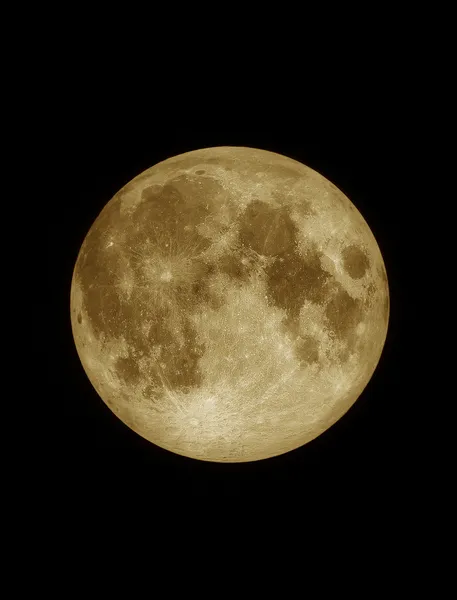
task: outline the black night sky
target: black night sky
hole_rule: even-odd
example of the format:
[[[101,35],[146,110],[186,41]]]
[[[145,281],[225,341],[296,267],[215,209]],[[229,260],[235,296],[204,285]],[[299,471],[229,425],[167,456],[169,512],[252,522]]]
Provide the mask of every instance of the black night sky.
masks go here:
[[[337,518],[353,510],[368,519],[408,511],[406,499],[419,462],[413,419],[415,398],[410,394],[414,365],[408,354],[414,318],[407,289],[411,284],[406,252],[408,229],[413,227],[408,182],[412,171],[404,144],[411,144],[411,124],[404,119],[405,107],[365,89],[337,105],[329,101],[311,107],[296,99],[292,106],[285,100],[266,103],[254,98],[209,95],[205,102],[188,102],[165,89],[138,106],[126,86],[113,90],[105,83],[103,95],[93,88],[76,97],[71,89],[63,88],[55,102],[59,122],[56,152],[62,178],[54,205],[50,207],[48,242],[48,267],[51,309],[56,324],[55,335],[49,339],[50,359],[48,373],[53,415],[53,489],[64,520],[77,520],[82,515],[96,519],[103,513],[119,519],[125,509],[135,521],[135,508],[153,513],[160,507],[177,506],[179,511],[216,510],[222,504],[234,511],[283,514],[312,505]],[[109,411],[92,387],[79,361],[70,328],[69,297],[72,270],[82,241],[100,210],[125,183],[147,168],[168,157],[194,149],[220,145],[252,146],[283,154],[309,165],[337,185],[359,209],[376,237],[385,261],[391,294],[391,315],[387,340],[378,368],[361,397],[341,420],[313,442],[286,455],[254,463],[219,464],[190,460],[158,448],[131,431]]]

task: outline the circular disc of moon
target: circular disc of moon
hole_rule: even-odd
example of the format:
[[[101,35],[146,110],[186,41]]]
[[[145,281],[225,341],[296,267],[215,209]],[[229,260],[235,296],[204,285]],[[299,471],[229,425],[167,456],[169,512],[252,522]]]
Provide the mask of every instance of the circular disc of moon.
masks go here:
[[[388,328],[389,296],[387,277],[380,249],[366,221],[345,195],[320,174],[295,160],[267,151],[242,147],[215,147],[190,152],[165,160],[142,173],[121,189],[102,210],[83,241],[73,273],[70,308],[73,335],[80,360],[91,383],[104,402],[127,426],[154,444],[175,453],[200,460],[223,462],[255,461],[289,452],[316,438],[345,414],[367,385],[380,359]]]

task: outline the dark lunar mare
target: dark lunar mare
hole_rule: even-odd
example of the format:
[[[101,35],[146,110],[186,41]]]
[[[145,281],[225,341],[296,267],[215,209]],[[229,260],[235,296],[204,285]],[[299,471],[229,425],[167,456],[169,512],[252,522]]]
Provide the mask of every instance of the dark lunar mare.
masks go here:
[[[201,187],[198,178],[182,175],[162,186],[152,185],[143,189],[141,201],[132,215],[121,216],[120,201],[125,191],[121,191],[101,213],[85,240],[76,271],[83,293],[85,311],[95,334],[116,338],[124,337],[129,348],[129,355],[116,361],[116,372],[127,385],[137,383],[141,376],[138,359],[152,355],[153,347],[160,347],[160,355],[149,375],[151,382],[150,390],[164,384],[171,389],[185,392],[200,386],[203,379],[198,363],[206,348],[198,342],[197,333],[188,316],[205,304],[217,309],[220,305],[208,285],[208,277],[221,271],[240,284],[247,284],[254,264],[243,258],[261,255],[272,259],[265,269],[268,302],[286,312],[283,327],[293,337],[296,356],[300,362],[319,362],[319,342],[312,337],[300,335],[298,320],[304,301],[326,304],[325,315],[329,329],[337,338],[355,344],[354,330],[360,317],[360,306],[321,266],[320,253],[317,249],[304,257],[299,254],[297,247],[298,230],[285,207],[276,208],[255,198],[238,219],[238,245],[212,264],[203,261],[200,254],[211,246],[211,241],[198,233],[197,228],[214,210],[211,201],[221,188],[216,182],[208,180]],[[144,258],[139,249],[147,249],[148,240],[157,251],[172,255],[174,251],[186,255],[194,264],[196,277],[171,288],[168,301],[152,306],[150,291],[145,287]],[[350,246],[343,253],[344,266],[351,277],[360,278],[370,266],[367,257],[358,247]],[[121,259],[126,256],[133,271],[134,282],[130,298],[125,300],[117,289],[122,276]],[[122,231],[127,242],[127,247],[107,250],[107,239]],[[141,328],[146,313],[152,322],[148,335],[144,335]],[[349,349],[341,358],[347,358]],[[283,175],[292,176],[291,170]]]

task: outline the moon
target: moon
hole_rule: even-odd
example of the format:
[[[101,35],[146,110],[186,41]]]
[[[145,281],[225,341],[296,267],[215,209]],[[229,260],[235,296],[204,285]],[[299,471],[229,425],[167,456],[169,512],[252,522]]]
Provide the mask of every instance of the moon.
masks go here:
[[[359,211],[339,189],[316,171],[290,158],[264,150],[242,147],[215,147],[188,152],[162,161],[130,181],[107,203],[84,238],[73,272],[70,299],[72,332],[81,364],[99,396],[124,424],[154,444],[179,455],[213,462],[243,462],[264,459],[286,453],[313,440],[340,419],[360,396],[376,369],[385,343],[389,318],[389,291],[385,265],[375,237]]]

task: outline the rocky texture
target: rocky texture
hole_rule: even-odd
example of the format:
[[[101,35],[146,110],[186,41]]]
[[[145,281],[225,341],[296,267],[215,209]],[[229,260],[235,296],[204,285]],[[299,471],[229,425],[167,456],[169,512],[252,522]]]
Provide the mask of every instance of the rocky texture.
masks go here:
[[[154,443],[178,453],[206,460],[225,461],[255,460],[288,451],[316,437],[345,413],[367,384],[380,357],[387,330],[389,309],[387,280],[381,254],[370,229],[353,205],[335,186],[310,169],[290,159],[264,151],[241,148],[214,148],[184,154],[156,165],[125,186],[104,208],[84,240],[74,271],[71,298],[72,325],[78,353],[89,378],[104,401],[130,427]]]

